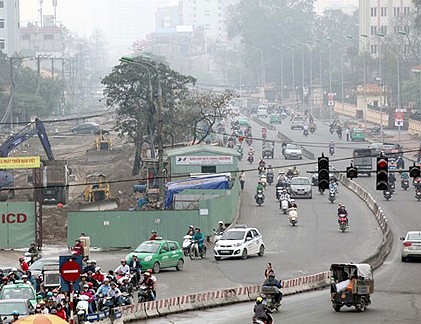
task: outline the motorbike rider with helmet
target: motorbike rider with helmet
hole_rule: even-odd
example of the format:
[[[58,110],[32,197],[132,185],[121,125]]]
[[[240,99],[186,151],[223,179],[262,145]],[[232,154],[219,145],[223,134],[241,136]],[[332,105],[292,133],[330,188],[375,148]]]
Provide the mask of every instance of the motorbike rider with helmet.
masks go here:
[[[225,231],[226,227],[225,229],[224,222],[220,220],[218,223],[218,226],[216,230],[215,231],[217,234],[222,235]]]
[[[256,303],[253,310],[254,314],[254,318],[255,318],[265,323],[270,324],[272,323],[272,319],[270,315],[273,311],[267,306],[263,303],[263,298],[259,296],[259,297],[256,298]]]
[[[277,181],[278,183],[281,182],[285,182],[286,180],[285,171],[281,169],[278,173]]]
[[[402,171],[401,175],[400,173],[401,181],[401,187],[403,187],[404,181],[409,180],[409,176],[408,172],[404,171]]]
[[[201,228],[200,227],[196,227],[196,232],[194,234],[192,238],[192,241],[197,241],[199,250],[199,254],[203,253],[202,252],[205,236],[201,230]]]
[[[39,251],[36,247],[36,243],[34,242],[32,242],[27,252],[31,254],[31,259],[29,263],[30,264],[34,263],[39,257]]]
[[[404,161],[402,157],[403,156],[399,156],[396,161],[396,165],[397,169],[404,169],[405,162]]]
[[[75,241],[75,245],[72,248],[72,254],[78,256],[83,256],[84,252],[84,249],[80,239],[76,239]]]
[[[419,177],[415,179],[414,186],[416,191],[421,191],[421,178]]]
[[[338,191],[337,187],[338,189],[338,187],[337,183],[333,180],[335,179],[330,179],[329,188],[329,190],[334,189],[336,194]]]
[[[337,215],[338,217],[338,224],[339,222],[339,217],[344,217],[346,218],[346,222],[347,226],[349,225],[348,214],[347,210],[346,209],[344,204],[340,203],[338,207]]]
[[[275,304],[280,304],[280,302],[282,299],[282,294],[280,290],[282,287],[281,282],[275,279],[275,275],[274,272],[270,272],[267,279],[264,281],[263,286],[266,287],[274,287],[278,288],[275,290],[277,291],[274,296],[274,300]]]
[[[333,140],[331,140],[329,144],[329,154],[332,150],[334,153],[335,148],[335,144]]]
[[[189,225],[189,228],[186,234],[187,235],[193,236],[195,231],[194,227],[193,225]]]
[[[146,286],[149,292],[150,292],[151,300],[155,300],[156,297],[155,292],[155,282],[152,277],[151,272],[147,271],[143,274],[143,278],[140,284]]]
[[[298,208],[298,207],[294,199],[290,199],[288,202],[288,208]]]

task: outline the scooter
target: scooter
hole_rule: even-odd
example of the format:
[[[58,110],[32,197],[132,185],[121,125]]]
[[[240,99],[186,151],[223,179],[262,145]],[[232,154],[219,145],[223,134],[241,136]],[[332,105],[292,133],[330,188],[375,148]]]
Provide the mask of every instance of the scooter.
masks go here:
[[[267,312],[267,317],[269,318],[265,321],[262,320],[255,317],[252,318],[252,323],[255,324],[274,324],[273,318],[272,315]]]
[[[86,315],[89,313],[89,297],[85,295],[80,295],[79,294],[78,299],[79,300],[76,306],[76,313],[78,318],[78,322],[80,323],[84,323]]]
[[[251,165],[253,163],[254,159],[253,155],[251,154],[250,153],[247,160]]]
[[[407,179],[402,179],[401,184],[401,188],[406,191],[409,187],[409,180]]]
[[[138,302],[141,303],[151,301],[153,300],[151,292],[149,288],[145,285],[141,285],[139,288],[138,293]]]
[[[335,151],[336,150],[332,147],[330,147],[329,149],[329,153],[332,157],[334,155]]]
[[[297,208],[289,208],[288,215],[289,222],[294,226],[298,223],[298,215]]]
[[[339,230],[342,230],[340,231],[345,232],[348,227],[347,223],[347,219],[346,215],[342,214],[339,214],[338,218],[339,226]]]
[[[121,302],[122,306],[131,305],[132,303],[131,294],[127,293],[128,292],[123,292],[121,295]]]
[[[308,135],[308,130],[304,130],[303,133],[303,134],[306,138]]]
[[[200,251],[199,253],[199,246],[198,241],[192,241],[192,242],[189,254],[190,259],[193,260],[197,258],[199,258],[203,259],[206,255],[206,248],[205,244],[203,244],[201,253]]]
[[[331,203],[335,203],[334,202],[336,199],[336,192],[334,188],[330,188],[332,189],[329,189],[329,196],[328,198]]]
[[[267,183],[270,185],[272,185],[274,176],[272,175],[274,174],[268,173],[267,174]]]
[[[391,191],[389,190],[385,190],[383,193],[385,199],[388,201],[391,199],[392,195]]]
[[[416,201],[420,201],[421,199],[421,191],[420,190],[416,190],[415,193],[415,198],[418,200]]]
[[[192,236],[190,235],[184,235],[182,244],[183,252],[184,256],[188,256],[189,254],[192,240]]]
[[[221,230],[218,231],[214,229],[213,232],[214,230],[214,243],[215,243],[220,240],[222,236],[225,231]]]
[[[264,203],[264,199],[265,197],[262,190],[258,190],[255,196],[255,201],[258,206],[260,206]]]
[[[286,199],[282,199],[281,202],[281,209],[283,213],[284,214],[286,215],[288,211],[288,200]]]
[[[30,265],[41,258],[42,257],[40,253],[39,253],[36,255],[34,255],[29,252],[25,252],[23,256],[24,257],[24,261],[29,265]]]

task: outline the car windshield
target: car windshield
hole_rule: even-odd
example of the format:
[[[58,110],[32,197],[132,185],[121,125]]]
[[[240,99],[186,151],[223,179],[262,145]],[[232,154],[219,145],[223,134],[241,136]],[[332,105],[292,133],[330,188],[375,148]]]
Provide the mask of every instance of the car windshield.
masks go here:
[[[300,146],[293,144],[288,144],[286,148],[287,149],[297,150],[301,149]]]
[[[27,287],[7,287],[3,289],[1,293],[1,299],[29,299],[33,300],[36,299],[35,296],[34,292],[31,288]]]
[[[290,184],[299,185],[310,185],[310,181],[306,178],[298,178],[296,177],[291,180]]]
[[[242,240],[244,237],[244,231],[227,231],[222,235],[221,240]]]
[[[18,311],[20,315],[26,315],[28,314],[25,302],[17,302],[13,301],[15,302],[8,302],[0,303],[0,314],[5,315],[9,315],[14,311]]]
[[[52,264],[50,265],[58,264],[58,259],[57,261],[53,260],[43,259],[41,259],[37,261],[30,266],[30,270],[33,271],[33,270],[37,270],[41,271],[44,266]]]
[[[408,234],[407,240],[416,241],[421,241],[421,232],[417,233],[412,233]]]
[[[135,252],[140,253],[156,253],[158,250],[161,244],[160,243],[144,242],[135,249]]]

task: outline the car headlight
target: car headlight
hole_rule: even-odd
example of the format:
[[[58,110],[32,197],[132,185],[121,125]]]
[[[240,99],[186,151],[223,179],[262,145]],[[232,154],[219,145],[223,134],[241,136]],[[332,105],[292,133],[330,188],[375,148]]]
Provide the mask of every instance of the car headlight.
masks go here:
[[[144,258],[144,261],[148,262],[149,261],[152,259],[152,256],[148,256]]]
[[[236,243],[232,246],[237,247],[238,247],[242,245],[242,243]]]

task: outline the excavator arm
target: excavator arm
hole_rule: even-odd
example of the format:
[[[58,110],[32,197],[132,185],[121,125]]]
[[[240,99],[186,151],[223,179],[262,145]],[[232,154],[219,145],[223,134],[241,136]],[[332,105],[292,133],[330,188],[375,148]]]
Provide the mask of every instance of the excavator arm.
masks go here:
[[[45,152],[49,161],[55,161],[54,156],[52,151],[50,142],[46,133],[45,127],[41,121],[37,117],[35,120],[35,128],[33,127],[33,123],[30,123],[19,132],[10,136],[0,147],[0,157],[7,157],[12,150],[36,134],[37,134]]]

